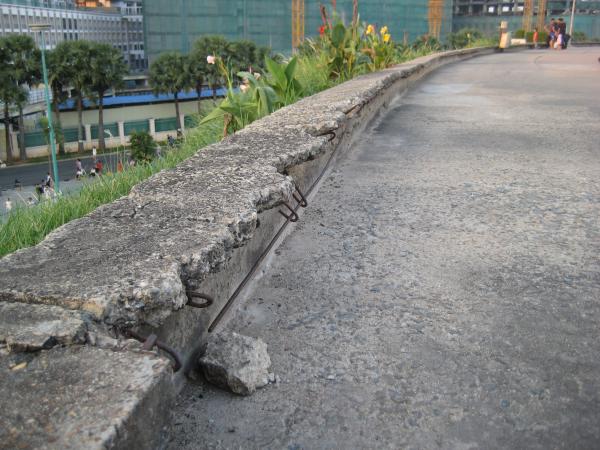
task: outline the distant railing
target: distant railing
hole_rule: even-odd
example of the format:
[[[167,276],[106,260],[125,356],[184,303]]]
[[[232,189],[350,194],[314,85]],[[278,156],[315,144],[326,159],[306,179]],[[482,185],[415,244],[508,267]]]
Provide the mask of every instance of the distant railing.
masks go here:
[[[154,133],[163,133],[180,129],[179,121],[175,116],[170,118],[148,119],[125,122],[122,122],[123,136],[120,135],[120,128],[119,123],[110,123],[104,124],[104,138],[125,138],[136,131],[141,131],[152,132],[151,122],[154,121]],[[27,148],[44,146],[48,145],[46,131],[39,129],[24,132],[25,140],[25,145]],[[84,127],[83,126],[81,135],[84,142],[90,142],[99,138],[98,124]],[[77,127],[72,127],[61,130],[65,143],[73,143],[78,142],[79,136]],[[198,126],[198,117],[195,115],[184,116],[184,126],[186,129]],[[86,132],[86,127],[89,129],[89,136]],[[20,139],[18,134],[16,139]]]

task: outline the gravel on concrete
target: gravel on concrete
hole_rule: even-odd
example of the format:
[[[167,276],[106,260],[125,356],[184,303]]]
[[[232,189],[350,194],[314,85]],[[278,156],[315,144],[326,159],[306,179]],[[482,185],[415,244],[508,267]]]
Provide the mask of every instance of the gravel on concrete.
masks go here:
[[[265,340],[279,382],[242,399],[200,381],[184,389],[172,414],[168,449],[450,448],[596,448],[600,439],[600,227],[600,145],[600,68],[597,48],[490,55],[445,67],[417,85],[362,139],[329,175],[300,221],[226,329]]]

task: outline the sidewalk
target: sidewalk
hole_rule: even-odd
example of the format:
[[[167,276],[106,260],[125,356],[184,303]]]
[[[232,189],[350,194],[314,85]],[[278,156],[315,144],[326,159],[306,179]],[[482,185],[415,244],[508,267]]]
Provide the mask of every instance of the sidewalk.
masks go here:
[[[0,221],[5,220],[7,216],[6,202],[9,198],[12,203],[12,210],[18,208],[31,206],[28,202],[29,199],[33,199],[37,205],[38,201],[38,195],[35,191],[35,186],[26,186],[20,189],[0,190]],[[94,182],[94,179],[87,178],[81,181],[74,180],[68,181],[61,181],[60,186],[63,195],[69,195],[80,190],[86,183]],[[49,200],[41,200],[45,202]]]

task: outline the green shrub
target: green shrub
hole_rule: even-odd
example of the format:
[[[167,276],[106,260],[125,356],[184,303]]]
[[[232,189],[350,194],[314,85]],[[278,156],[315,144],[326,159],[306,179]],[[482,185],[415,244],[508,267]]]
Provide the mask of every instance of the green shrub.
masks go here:
[[[527,43],[532,43],[533,41],[533,37],[534,33],[533,31],[529,31],[525,33],[525,38]],[[538,37],[538,41],[539,43],[539,39]]]
[[[523,29],[519,29],[514,32],[513,37],[517,39],[521,39],[525,38],[525,30]]]
[[[141,162],[149,162],[154,158],[156,149],[156,143],[150,134],[145,131],[135,131],[130,135],[131,154],[134,160]]]
[[[414,41],[411,46],[412,50],[418,51],[422,51],[431,52],[440,51],[444,49],[444,47],[440,41],[434,37],[427,35],[423,35]]]
[[[588,40],[588,39],[585,33],[580,31],[574,31],[573,34],[572,39],[576,42],[584,42]]]
[[[453,49],[459,49],[473,46],[474,42],[484,39],[484,34],[479,30],[471,28],[464,28],[454,33],[450,33],[447,38],[448,46]]]

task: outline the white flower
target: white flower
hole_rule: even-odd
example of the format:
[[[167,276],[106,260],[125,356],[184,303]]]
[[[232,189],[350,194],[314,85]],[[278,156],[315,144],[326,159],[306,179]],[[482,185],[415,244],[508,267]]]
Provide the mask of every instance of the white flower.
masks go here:
[[[261,75],[261,74],[257,72],[253,74],[255,75],[254,76],[256,80],[260,79]]]
[[[215,64],[216,60],[215,56],[211,55],[208,55],[207,58],[207,63],[210,64]]]
[[[247,84],[244,84],[240,85],[240,90],[244,93],[246,93],[249,89],[249,85]]]

